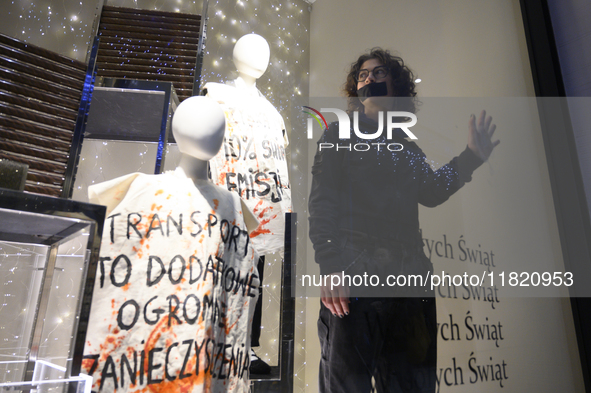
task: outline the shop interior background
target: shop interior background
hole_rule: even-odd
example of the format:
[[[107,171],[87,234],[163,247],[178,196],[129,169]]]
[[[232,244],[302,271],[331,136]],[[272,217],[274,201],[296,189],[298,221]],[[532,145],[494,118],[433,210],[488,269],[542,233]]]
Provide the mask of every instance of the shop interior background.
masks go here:
[[[232,61],[232,51],[237,40],[245,34],[256,33],[265,38],[270,46],[271,54],[270,63],[264,75],[257,80],[257,87],[280,112],[290,133],[290,104],[295,97],[308,96],[309,83],[310,5],[302,0],[279,1],[253,0],[236,1],[230,0],[209,0],[206,46],[201,75],[201,87],[208,82],[223,82],[234,79],[238,76]],[[105,0],[25,1],[2,1],[3,12],[0,16],[0,32],[24,41],[81,61],[86,61],[97,24],[97,13],[103,5],[184,13],[201,14],[203,9],[202,1],[186,0],[163,1],[159,0]],[[87,139],[83,145],[73,197],[78,200],[87,202],[87,186],[133,172],[153,173],[157,147],[156,143],[110,141]],[[271,365],[278,365],[279,339],[279,311],[282,255],[266,255],[261,346],[256,353]],[[306,359],[304,344],[304,299],[298,299],[296,327],[296,352],[294,384],[303,390]],[[180,157],[176,145],[169,143],[164,170],[174,170]]]

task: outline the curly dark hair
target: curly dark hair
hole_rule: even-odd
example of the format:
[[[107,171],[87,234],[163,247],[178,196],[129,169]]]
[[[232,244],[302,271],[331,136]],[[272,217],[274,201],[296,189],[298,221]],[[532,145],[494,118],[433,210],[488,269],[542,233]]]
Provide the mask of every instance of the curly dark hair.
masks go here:
[[[343,89],[346,96],[349,97],[348,108],[349,112],[356,111],[363,111],[363,106],[358,98],[357,91],[357,82],[356,77],[364,62],[371,59],[376,59],[389,68],[390,75],[392,76],[392,85],[394,93],[397,97],[403,98],[398,104],[398,109],[415,113],[417,109],[418,100],[415,98],[417,94],[415,88],[414,77],[413,73],[404,63],[403,59],[399,57],[391,55],[389,51],[378,47],[371,49],[369,53],[361,55],[351,66]]]

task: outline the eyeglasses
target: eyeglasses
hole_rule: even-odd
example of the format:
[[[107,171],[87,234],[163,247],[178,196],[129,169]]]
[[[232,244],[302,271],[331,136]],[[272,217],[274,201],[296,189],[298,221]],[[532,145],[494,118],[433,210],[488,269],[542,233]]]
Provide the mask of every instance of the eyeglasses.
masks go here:
[[[373,74],[375,79],[381,79],[387,76],[390,69],[386,66],[378,66],[371,70],[363,69],[359,71],[356,78],[358,82],[364,82],[369,76],[371,72]]]

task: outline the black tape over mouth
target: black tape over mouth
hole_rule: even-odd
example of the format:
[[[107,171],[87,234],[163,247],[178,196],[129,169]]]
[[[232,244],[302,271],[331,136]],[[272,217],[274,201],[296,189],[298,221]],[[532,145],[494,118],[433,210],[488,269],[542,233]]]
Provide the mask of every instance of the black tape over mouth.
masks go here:
[[[387,86],[386,82],[380,82],[376,83],[370,83],[364,86],[357,91],[358,96],[361,102],[370,97],[386,96],[388,92],[387,91]]]

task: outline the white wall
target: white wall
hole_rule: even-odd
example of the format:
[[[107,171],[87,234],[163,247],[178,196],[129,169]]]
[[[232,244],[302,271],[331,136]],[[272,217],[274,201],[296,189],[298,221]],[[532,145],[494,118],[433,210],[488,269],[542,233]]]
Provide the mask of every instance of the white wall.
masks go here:
[[[445,235],[454,241],[455,259],[433,256],[435,270],[455,270],[459,273],[470,268],[458,260],[458,241],[461,236],[474,246],[494,249],[498,264],[497,273],[519,269],[559,269],[563,266],[535,101],[516,97],[534,97],[534,91],[518,0],[473,1],[469,0],[425,0],[411,1],[373,0],[319,0],[314,3],[311,20],[310,97],[339,97],[350,64],[362,53],[376,45],[399,54],[422,81],[418,86],[419,97],[465,97],[459,101],[444,101],[453,106],[459,117],[442,129],[425,125],[421,146],[440,166],[465,146],[468,116],[483,105],[492,112],[499,127],[496,134],[502,142],[487,164],[475,173],[474,180],[442,207],[421,211],[421,223],[426,239],[439,240]],[[497,392],[552,391],[575,392],[584,391],[569,302],[559,298],[508,298],[508,292],[499,291],[503,298],[496,309],[487,303],[458,299],[438,299],[438,316],[440,323],[448,322],[450,314],[458,325],[463,339],[454,341],[438,340],[438,370],[443,371],[455,361],[464,368],[464,383],[453,387],[442,384],[440,392]],[[309,297],[306,310],[306,391],[316,391],[319,352],[316,329],[319,299]],[[466,339],[465,318],[469,310],[476,320],[503,323],[505,339],[498,344],[488,341],[475,342]],[[506,361],[509,378],[502,382],[471,382],[468,362],[473,352],[479,364]],[[426,104],[419,114],[419,120],[434,107],[425,99]]]
[[[453,97],[480,97],[533,96],[534,94],[518,2],[509,0],[481,1],[453,0],[429,0],[407,1],[377,0],[319,0],[314,3],[311,18],[311,30],[310,95],[316,97],[337,96],[346,76],[345,71],[356,58],[367,49],[378,46],[397,52],[422,80],[419,86],[419,95],[424,96]]]

